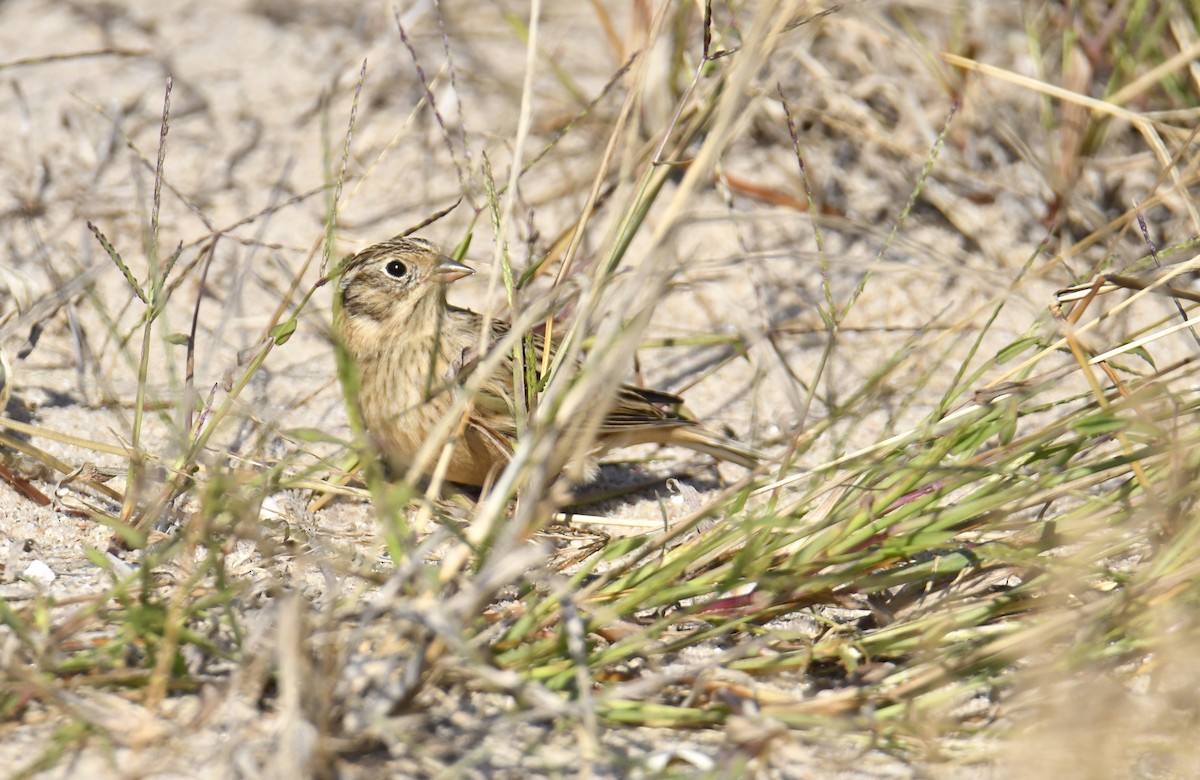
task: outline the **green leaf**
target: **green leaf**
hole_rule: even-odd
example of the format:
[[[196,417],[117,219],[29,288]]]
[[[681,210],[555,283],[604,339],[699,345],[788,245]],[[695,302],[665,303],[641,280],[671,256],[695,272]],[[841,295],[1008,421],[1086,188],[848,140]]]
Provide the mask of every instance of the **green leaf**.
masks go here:
[[[1017,340],[1005,347],[996,355],[996,364],[1004,364],[1029,349],[1038,347],[1039,343],[1037,339],[1032,337],[1026,337]]]
[[[270,336],[276,345],[282,345],[286,343],[295,331],[297,326],[297,322],[295,318],[291,318],[278,324],[270,330]]]
[[[97,548],[90,546],[85,546],[84,550],[85,556],[92,564],[103,570],[107,571],[111,569],[111,562],[105,553]]]
[[[612,541],[604,548],[603,555],[606,560],[615,560],[634,551],[642,546],[646,541],[644,537],[632,536],[624,539],[617,539]]]
[[[1122,431],[1128,428],[1128,422],[1120,416],[1110,412],[1100,412],[1086,416],[1071,425],[1072,429],[1085,435],[1092,436],[1100,435]]]
[[[190,336],[185,333],[174,333],[166,336],[165,338],[168,343],[175,345],[185,346],[190,343]]]
[[[1153,368],[1158,369],[1152,356],[1144,346],[1139,346],[1130,350],[1130,353],[1135,355],[1141,358]]]
[[[1019,413],[1019,405],[1014,402],[1009,402],[1004,405],[1003,411],[999,419],[1000,426],[998,432],[999,441],[1003,445],[1007,446],[1012,442],[1016,435],[1018,425]]]
[[[340,437],[334,436],[326,432],[319,429],[302,427],[302,428],[289,429],[286,433],[289,438],[310,443],[328,443],[346,446],[346,441]]]
[[[832,331],[836,329],[836,324],[830,313],[823,306],[817,306],[816,310],[826,331]]]
[[[963,427],[952,434],[954,438],[951,451],[958,455],[971,455],[975,453],[989,441],[993,436],[1002,435],[1002,429],[998,429],[997,421],[1002,418],[1000,412],[997,410],[975,424]]]

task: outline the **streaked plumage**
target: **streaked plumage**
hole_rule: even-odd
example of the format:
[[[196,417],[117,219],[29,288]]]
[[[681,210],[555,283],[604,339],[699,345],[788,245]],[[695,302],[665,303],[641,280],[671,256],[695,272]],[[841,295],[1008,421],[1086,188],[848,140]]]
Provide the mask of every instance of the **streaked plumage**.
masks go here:
[[[473,311],[446,304],[443,286],[473,272],[470,268],[440,254],[430,242],[410,237],[397,237],[366,248],[345,262],[339,286],[341,300],[335,321],[335,329],[357,366],[360,381],[359,404],[364,422],[395,470],[407,470],[427,438],[453,406],[453,390],[475,369],[482,317]],[[600,450],[649,442],[683,446],[751,468],[758,464],[758,454],[663,407],[677,407],[683,400],[672,394],[624,385],[597,432]],[[511,356],[482,385],[452,456],[446,476],[450,481],[479,486],[506,465],[518,434],[512,411],[513,388]],[[497,343],[508,331],[508,323],[492,321],[489,343]]]

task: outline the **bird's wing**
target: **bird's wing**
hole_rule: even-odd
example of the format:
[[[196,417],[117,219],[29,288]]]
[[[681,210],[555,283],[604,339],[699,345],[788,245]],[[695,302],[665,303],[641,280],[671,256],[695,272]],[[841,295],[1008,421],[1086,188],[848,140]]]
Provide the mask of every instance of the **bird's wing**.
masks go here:
[[[481,353],[478,347],[478,338],[474,339],[469,347],[463,350],[450,364],[448,380],[459,383],[465,382],[474,372],[487,354],[510,333],[510,324],[501,320],[491,320],[487,348]],[[496,375],[511,383],[512,371],[512,354],[507,352],[502,358]],[[527,335],[533,340],[534,355],[539,361],[544,352],[546,343],[543,335],[535,332]],[[482,318],[471,312],[476,321],[474,331],[478,332]],[[557,347],[557,340],[553,340],[552,349]],[[536,377],[541,381],[540,369]]]
[[[619,389],[613,406],[599,427],[600,434],[618,434],[645,427],[661,429],[695,425],[692,421],[676,412],[683,402],[682,398],[674,394],[624,384]],[[512,394],[513,359],[511,354],[505,354],[491,381],[485,383],[475,400],[476,408],[483,412],[494,412],[493,423],[505,434],[517,434],[497,418],[506,417],[511,420],[513,399]],[[452,382],[464,383],[483,361],[476,342],[452,362],[450,369]],[[509,334],[510,324],[501,320],[493,320],[490,324],[488,351]],[[540,360],[547,345],[543,334],[530,332],[535,359]],[[541,382],[540,362],[534,366],[538,382]],[[552,349],[558,346],[556,341],[552,341]]]
[[[614,404],[601,424],[599,431],[603,434],[621,434],[634,429],[657,428],[672,428],[695,424],[675,411],[682,403],[682,399],[672,394],[628,385],[623,385],[618,391]]]

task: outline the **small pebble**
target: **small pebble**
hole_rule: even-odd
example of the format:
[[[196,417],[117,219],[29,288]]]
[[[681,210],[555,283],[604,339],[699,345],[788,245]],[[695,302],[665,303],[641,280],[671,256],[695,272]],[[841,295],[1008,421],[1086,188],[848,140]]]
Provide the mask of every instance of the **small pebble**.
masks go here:
[[[53,582],[57,576],[49,566],[40,560],[33,560],[21,575],[21,579],[40,585],[47,585]]]

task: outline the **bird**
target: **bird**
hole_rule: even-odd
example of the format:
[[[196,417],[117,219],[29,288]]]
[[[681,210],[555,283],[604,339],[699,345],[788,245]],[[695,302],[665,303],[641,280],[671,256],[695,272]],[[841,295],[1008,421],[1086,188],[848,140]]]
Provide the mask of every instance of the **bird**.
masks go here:
[[[482,362],[479,351],[481,329],[490,328],[485,344],[492,348],[510,331],[510,324],[446,302],[446,286],[475,272],[472,268],[441,253],[434,243],[413,236],[398,236],[370,246],[346,258],[339,267],[334,314],[334,333],[352,360],[358,377],[357,406],[364,424],[392,473],[406,473],[439,423],[455,410],[456,391]],[[763,457],[752,449],[711,431],[677,411],[684,399],[674,394],[625,384],[617,389],[615,399],[598,426],[596,454],[617,447],[648,443],[678,445],[754,470]],[[468,486],[483,486],[511,460],[519,433],[514,411],[513,357],[510,352],[482,385],[467,408],[445,474],[446,480]],[[533,334],[536,355],[546,346],[543,337]]]

